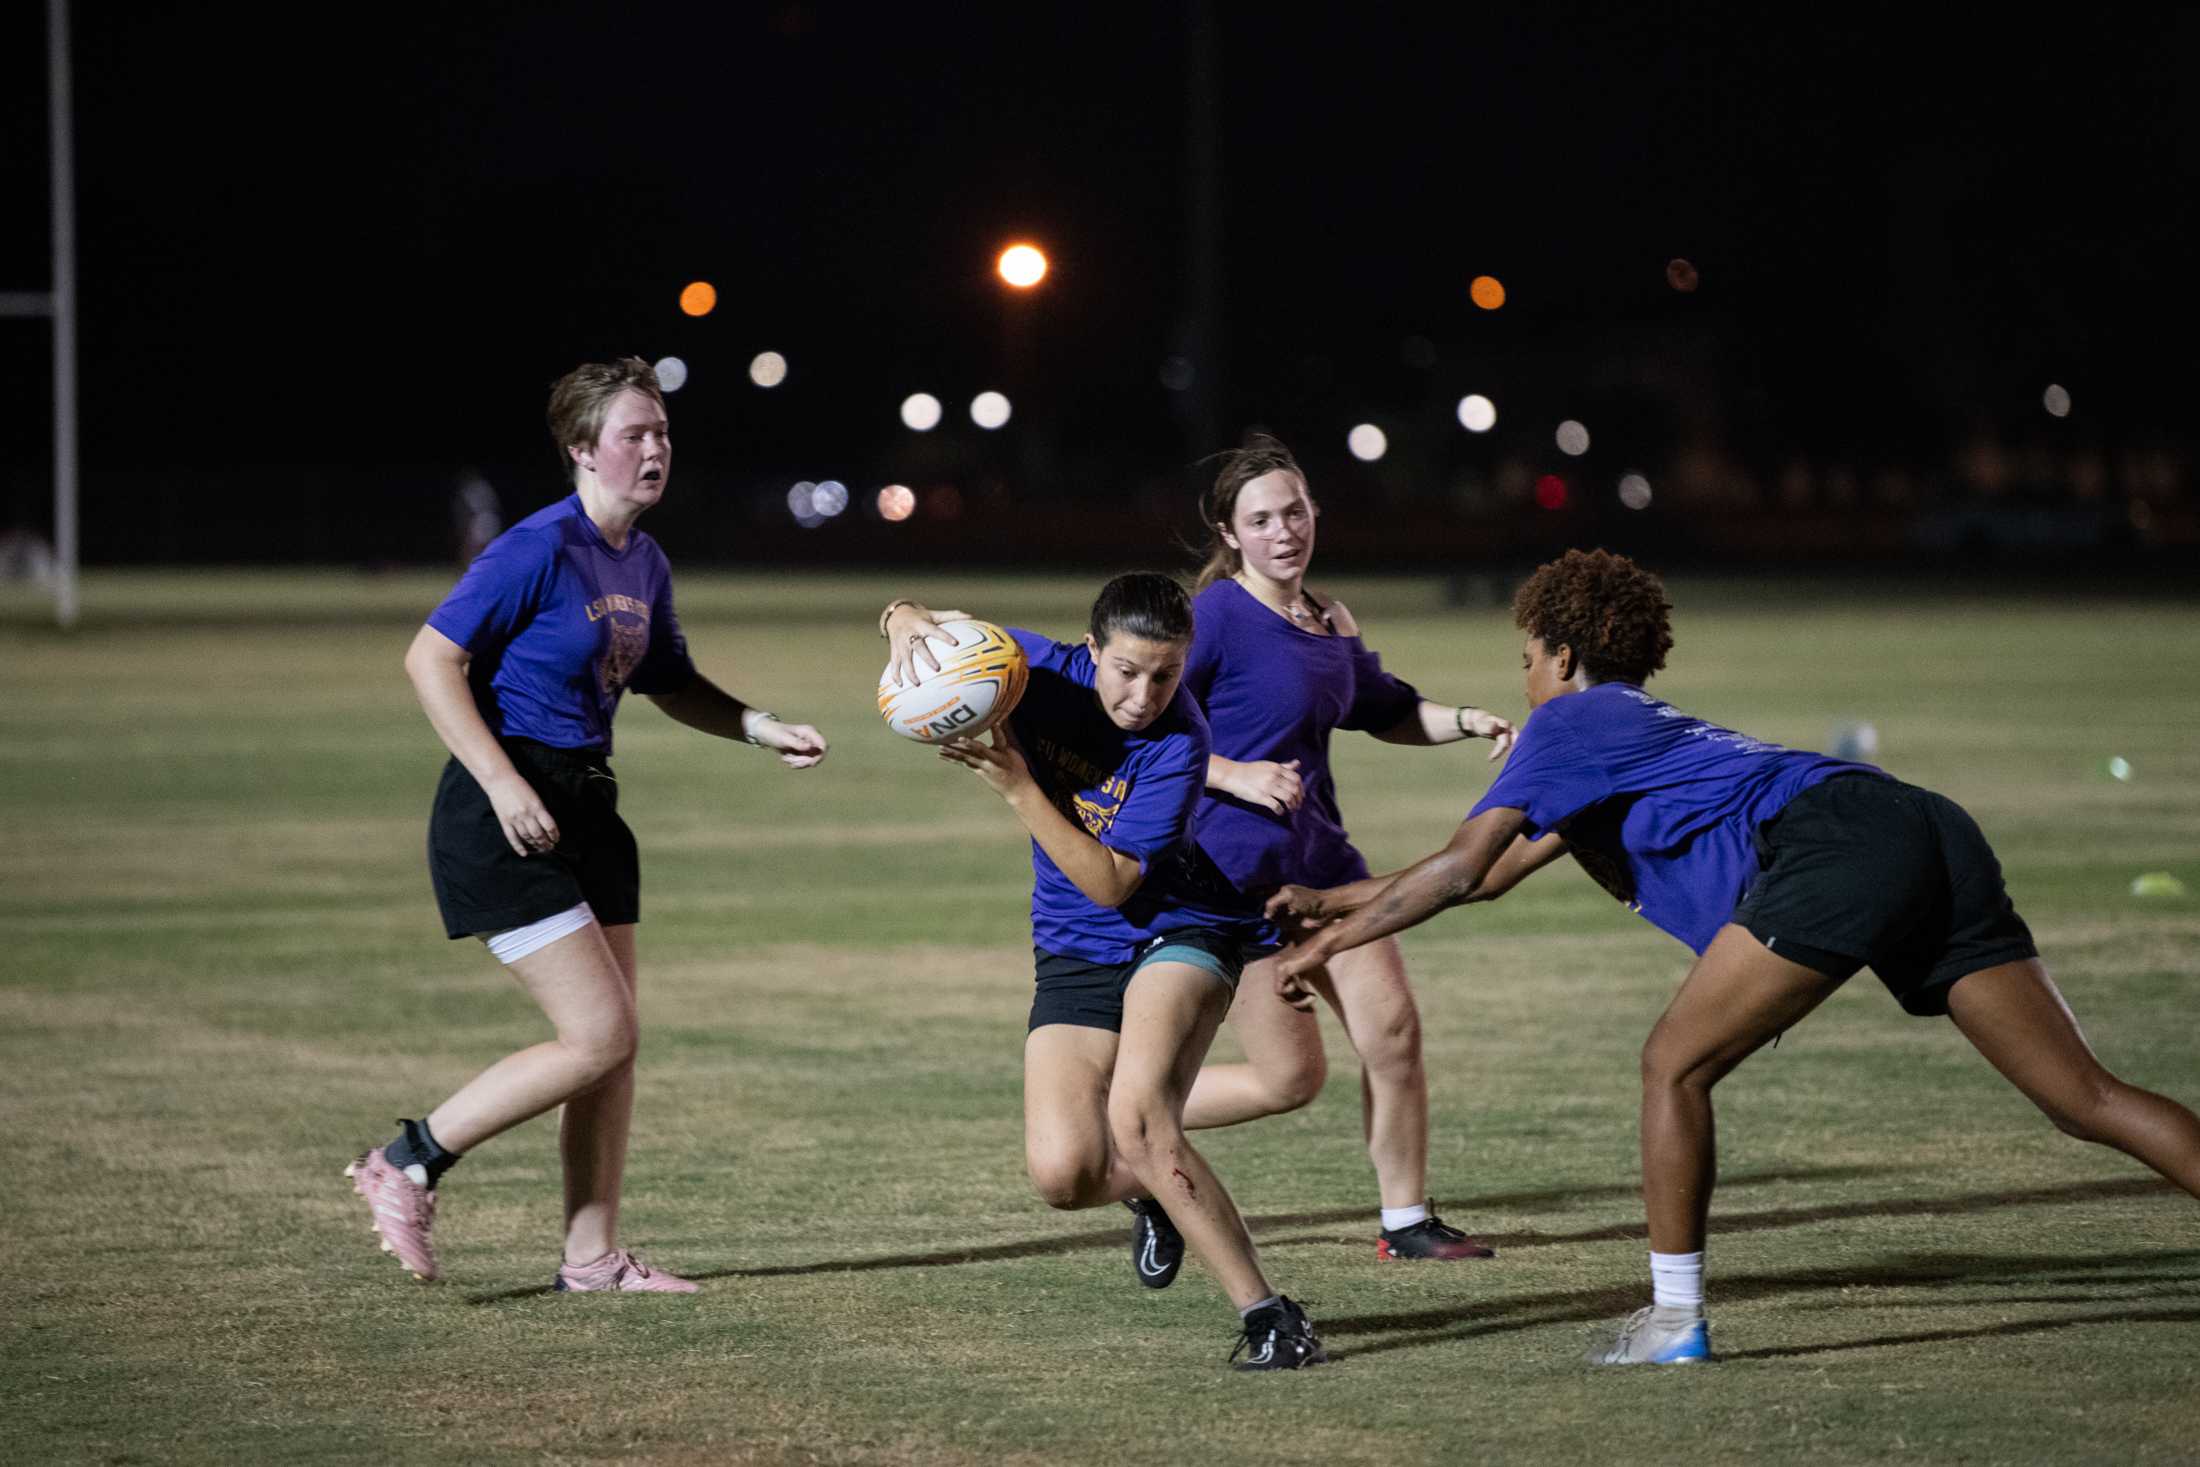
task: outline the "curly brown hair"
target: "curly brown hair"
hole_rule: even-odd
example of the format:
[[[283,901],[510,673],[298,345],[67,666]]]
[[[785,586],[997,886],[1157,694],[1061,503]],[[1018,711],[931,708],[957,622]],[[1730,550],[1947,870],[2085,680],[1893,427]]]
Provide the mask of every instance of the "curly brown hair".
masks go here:
[[[1642,684],[1663,667],[1674,642],[1670,626],[1671,607],[1661,580],[1626,557],[1600,549],[1592,551],[1569,550],[1556,560],[1540,566],[1518,590],[1512,603],[1515,625],[1550,648],[1566,645],[1593,680]]]

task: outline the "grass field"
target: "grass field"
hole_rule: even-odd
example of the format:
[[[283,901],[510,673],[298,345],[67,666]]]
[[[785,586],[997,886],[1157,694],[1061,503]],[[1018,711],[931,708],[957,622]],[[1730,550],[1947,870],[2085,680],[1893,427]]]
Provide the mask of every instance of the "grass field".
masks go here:
[[[1272,1276],[1311,1307],[1339,1363],[1294,1377],[1227,1373],[1231,1313],[1196,1264],[1165,1294],[1132,1285],[1121,1212],[1050,1213],[1020,1175],[1019,1054],[1029,983],[1024,842],[998,800],[877,725],[872,612],[895,590],[1069,635],[1080,622],[1089,580],[686,578],[682,614],[703,666],[744,695],[825,727],[834,755],[807,775],[677,728],[637,699],[618,734],[623,805],[645,851],[642,1081],[625,1227],[631,1242],[706,1285],[693,1299],[550,1296],[558,1202],[552,1125],[537,1121],[479,1150],[446,1182],[439,1234],[448,1280],[421,1288],[375,1250],[341,1165],[541,1026],[491,960],[436,928],[420,847],[439,751],[400,674],[400,652],[442,578],[95,575],[84,628],[62,638],[19,596],[0,605],[1,1202],[13,1258],[0,1327],[0,1462],[943,1462],[2188,1462],[2200,1460],[2200,1208],[2122,1157],[2061,1138],[1939,1022],[1907,1020],[1867,975],[1721,1088],[1724,1180],[1712,1221],[1713,1368],[1592,1372],[1579,1359],[1595,1334],[1647,1296],[1634,1149],[1635,1053],[1687,954],[1561,865],[1504,901],[1408,934],[1436,1092],[1434,1183],[1443,1214],[1500,1246],[1485,1266],[1378,1265],[1350,1057],[1332,1029],[1333,1083],[1312,1108],[1202,1140],[1254,1225]],[[2200,1103],[2200,899],[2132,897],[2135,875],[2166,870],[2200,893],[2200,604],[1683,584],[1667,696],[1708,718],[1811,747],[1842,717],[1874,721],[1889,768],[1965,802],[1998,844],[2016,897],[2096,1047],[2126,1077]],[[1502,612],[1447,610],[1427,582],[1340,586],[1389,664],[1433,693],[1520,711],[1517,640]],[[1379,869],[1439,843],[1489,778],[1477,754],[1393,749],[1345,735],[1337,756],[1347,817]]]

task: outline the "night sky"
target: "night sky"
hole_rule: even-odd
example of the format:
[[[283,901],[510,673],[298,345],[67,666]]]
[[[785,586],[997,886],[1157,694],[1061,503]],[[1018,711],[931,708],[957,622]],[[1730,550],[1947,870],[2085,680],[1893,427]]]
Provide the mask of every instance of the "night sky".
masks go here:
[[[1328,461],[1361,418],[1425,423],[1477,384],[1523,432],[1593,403],[1613,357],[1712,361],[1697,414],[1751,453],[1935,458],[1981,421],[2025,432],[2047,381],[2067,384],[2096,434],[2185,435],[2199,129],[2189,95],[2200,27],[2181,7],[2078,7],[2045,24],[1972,8],[1574,7],[1329,8],[1299,20],[1274,7],[1214,6],[1218,314],[1205,398],[1163,386],[1163,362],[1196,346],[1189,7],[939,7],[830,4],[273,8],[79,3],[75,8],[87,494],[144,495],[165,475],[247,481],[307,465],[419,475],[478,464],[523,504],[556,491],[539,412],[547,383],[577,360],[621,353],[683,356],[694,376],[671,402],[684,478],[737,486],[798,473],[875,483],[923,461],[895,409],[916,388],[939,393],[962,437],[971,392],[1006,389],[1018,416],[988,451],[1021,492],[1085,495],[1180,478],[1202,442],[1201,400],[1226,440],[1257,421]],[[7,196],[0,290],[45,286],[43,7],[19,3],[0,22],[0,120]],[[34,322],[0,321],[12,440],[30,446],[0,478],[6,519],[44,514],[45,338]],[[1011,298],[990,266],[1010,238],[1039,242],[1055,270],[1030,298]],[[1649,464],[1672,448],[1672,425],[1631,420],[1608,382],[1606,422]],[[788,356],[788,382],[768,393],[745,380],[748,358],[767,347]],[[710,317],[683,318],[675,299],[697,277],[721,292]],[[1481,272],[1505,282],[1507,307],[1478,312],[1466,287]],[[1665,282],[1671,256],[1697,265],[1702,289],[1682,296]]]

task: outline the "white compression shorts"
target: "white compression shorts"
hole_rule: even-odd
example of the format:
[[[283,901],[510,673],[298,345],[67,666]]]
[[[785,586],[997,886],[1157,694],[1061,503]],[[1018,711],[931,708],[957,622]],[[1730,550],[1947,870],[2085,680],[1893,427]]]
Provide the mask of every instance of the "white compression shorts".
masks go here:
[[[488,950],[502,962],[508,965],[533,953],[553,942],[593,923],[595,918],[589,903],[583,903],[532,924],[483,936]]]

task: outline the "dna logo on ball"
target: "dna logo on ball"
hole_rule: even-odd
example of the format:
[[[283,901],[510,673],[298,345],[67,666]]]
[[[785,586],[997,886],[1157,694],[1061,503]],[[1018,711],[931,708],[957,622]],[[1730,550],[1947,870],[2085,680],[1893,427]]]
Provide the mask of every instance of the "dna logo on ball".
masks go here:
[[[938,633],[927,635],[927,647],[940,665],[937,672],[923,672],[915,683],[895,683],[890,663],[878,682],[878,708],[890,729],[900,735],[929,745],[983,734],[1011,713],[1024,692],[1030,670],[1023,649],[998,625],[973,619],[942,622]]]

